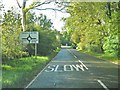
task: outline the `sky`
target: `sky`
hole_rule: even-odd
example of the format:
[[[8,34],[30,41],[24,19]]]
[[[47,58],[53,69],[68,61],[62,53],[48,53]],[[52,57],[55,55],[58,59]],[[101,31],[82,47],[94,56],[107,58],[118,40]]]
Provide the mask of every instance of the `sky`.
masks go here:
[[[45,11],[41,10],[42,11],[38,10],[34,10],[34,8],[33,11],[35,11],[36,14],[41,14],[41,13],[47,16],[48,19],[52,19],[51,20],[55,29],[58,29],[56,30],[61,31],[63,26],[64,26],[64,22],[62,21],[61,20],[62,17],[67,17],[70,15],[68,13],[64,13],[59,11],[56,11],[56,12],[52,10],[43,10]],[[16,0],[2,0],[2,4],[4,5],[5,9],[5,10],[9,10],[11,8],[9,7],[14,7],[17,11],[21,11],[20,10],[17,4]],[[53,8],[51,7],[55,8],[55,5],[52,3],[48,5],[44,5],[43,7],[40,8]],[[33,0],[28,0],[26,6],[27,4],[27,7],[31,4]],[[21,5],[22,5],[22,0],[18,0]]]

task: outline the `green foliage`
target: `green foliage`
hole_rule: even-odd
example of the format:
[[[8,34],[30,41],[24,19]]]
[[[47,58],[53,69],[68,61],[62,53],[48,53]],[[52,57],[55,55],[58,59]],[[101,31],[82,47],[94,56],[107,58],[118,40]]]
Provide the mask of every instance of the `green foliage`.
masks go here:
[[[12,67],[8,65],[2,65],[3,70],[12,70]]]
[[[95,44],[99,46],[101,43],[100,39],[102,39],[101,34],[103,32],[102,27],[103,27],[101,21],[104,19],[100,17],[103,17],[103,10],[105,10],[100,7],[103,4],[101,3],[85,3],[78,2],[74,3],[71,3],[71,7],[69,9],[68,7],[68,12],[72,15],[67,19],[66,20],[66,26],[65,26],[67,30],[71,35],[70,34],[71,38],[71,41],[74,41],[72,42],[78,45],[78,48],[82,49],[87,48],[89,49],[91,47],[88,47],[93,45],[91,44]],[[96,35],[98,36],[95,36]]]
[[[2,82],[3,88],[10,88],[14,87],[12,88],[16,88],[20,87],[19,88],[23,87],[22,84],[24,84],[25,81],[32,76],[33,76],[36,71],[36,70],[40,70],[45,66],[49,59],[47,58],[49,57],[29,57],[25,58],[22,58],[10,61],[2,65],[2,70],[3,68],[2,74],[3,72],[3,77]],[[20,82],[22,83],[19,83]]]
[[[67,32],[71,37],[71,41],[75,44],[77,45],[77,49],[82,50],[92,51],[96,52],[115,53],[113,54],[118,55],[118,43],[119,45],[118,38],[118,28],[119,24],[120,24],[118,19],[120,14],[119,13],[118,2],[114,3],[98,2],[92,2],[88,3],[84,2],[75,2],[73,3],[71,2],[69,7],[67,7],[67,12],[70,13],[70,17],[66,18],[65,21],[65,28],[67,31]]]
[[[50,54],[59,47],[60,47],[60,43],[56,38],[56,32],[54,31],[46,30],[42,31],[41,29],[40,34],[40,43],[38,45],[38,54],[42,55],[46,55]]]
[[[71,45],[70,36],[67,32],[68,31],[64,31],[61,33],[60,33],[59,37],[60,35],[60,40],[62,45],[67,45],[65,44],[70,45]]]
[[[104,37],[105,41],[104,42],[103,48],[104,48],[105,53],[112,54],[118,56],[119,54],[119,38],[118,31],[119,33],[118,29],[119,30],[118,26],[120,25],[119,20],[119,15],[120,17],[119,13],[119,9],[117,7],[118,3],[110,3],[111,7],[111,15],[110,19],[107,20],[107,25],[106,23],[105,29],[106,29],[108,33],[106,37]]]
[[[3,60],[12,59],[17,57],[21,57],[23,54],[27,54],[21,50],[21,48],[19,40],[19,35],[21,31],[21,26],[20,22],[21,18],[20,19],[19,14],[15,14],[15,13],[9,10],[7,11],[9,12],[4,12],[4,16],[3,21],[1,26],[2,28],[2,52]]]
[[[118,55],[118,46],[119,40],[118,39],[118,35],[111,35],[107,37],[106,38],[105,42],[103,46],[103,47],[105,51],[105,53],[110,53],[111,54]]]
[[[40,16],[36,16],[33,14],[29,12],[27,15],[27,18],[30,18],[25,20],[28,20],[25,22],[30,23],[26,25],[28,25],[27,31],[38,31],[39,33],[39,43],[37,45],[37,52],[38,50],[37,54],[40,55],[46,55],[50,54],[58,48],[60,48],[60,42],[57,38],[57,34],[58,32],[52,29],[52,23],[49,18],[48,20],[47,17],[44,15],[40,14]],[[25,47],[29,53],[30,55],[34,55],[34,51],[35,47],[34,44],[28,44],[27,47]]]
[[[35,50],[34,44],[22,44],[19,39],[20,34],[22,30],[21,21],[20,15],[14,12],[14,10],[8,10],[8,12],[4,12],[4,16],[3,21],[1,27],[3,29],[2,32],[2,55],[3,61],[10,60],[11,58],[11,60],[15,58],[19,58],[25,56],[34,55],[34,48]],[[41,15],[37,17],[35,14],[36,13],[32,13],[28,12],[26,18],[26,27],[27,31],[38,31],[39,33],[39,37],[40,43],[36,46],[38,46],[38,55],[46,55],[50,54],[59,47],[60,47],[60,43],[58,39],[56,38],[57,32],[52,27],[52,23],[46,16],[41,14]]]

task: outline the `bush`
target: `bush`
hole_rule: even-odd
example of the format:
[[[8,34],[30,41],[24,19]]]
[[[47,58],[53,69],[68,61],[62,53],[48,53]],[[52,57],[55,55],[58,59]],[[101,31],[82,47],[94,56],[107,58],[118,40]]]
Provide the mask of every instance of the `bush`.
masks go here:
[[[39,32],[39,43],[37,45],[37,55],[42,55],[43,56],[51,54],[52,52],[59,48],[60,48],[60,43],[57,39],[56,36],[56,32],[51,30],[41,30],[37,31]],[[35,54],[35,44],[28,44],[25,48],[26,50],[25,51],[29,52],[30,57],[31,56]]]

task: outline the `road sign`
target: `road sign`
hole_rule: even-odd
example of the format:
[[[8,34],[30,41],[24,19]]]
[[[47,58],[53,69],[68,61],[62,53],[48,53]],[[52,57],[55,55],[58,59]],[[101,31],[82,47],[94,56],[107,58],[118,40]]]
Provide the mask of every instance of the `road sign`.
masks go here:
[[[22,41],[22,43],[39,43],[39,33],[37,32],[22,32],[20,35],[20,41]]]

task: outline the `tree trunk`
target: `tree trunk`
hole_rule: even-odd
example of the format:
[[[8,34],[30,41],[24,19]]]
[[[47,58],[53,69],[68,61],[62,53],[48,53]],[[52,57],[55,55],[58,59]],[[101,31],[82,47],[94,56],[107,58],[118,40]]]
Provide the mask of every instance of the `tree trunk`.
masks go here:
[[[23,31],[26,31],[26,11],[25,13],[24,9],[22,9],[22,25]]]
[[[108,4],[108,15],[111,20],[111,6],[110,2],[106,3]]]
[[[24,10],[26,5],[26,0],[23,0],[22,11],[22,25],[23,31],[26,31],[26,11]]]

